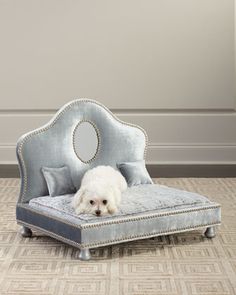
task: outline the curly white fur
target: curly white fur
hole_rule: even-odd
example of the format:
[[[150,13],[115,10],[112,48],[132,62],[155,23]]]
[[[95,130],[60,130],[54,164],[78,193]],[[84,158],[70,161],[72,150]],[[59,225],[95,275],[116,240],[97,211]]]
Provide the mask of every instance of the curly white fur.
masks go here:
[[[83,177],[81,182],[81,186],[75,195],[72,204],[77,214],[85,213],[92,214],[99,216],[108,214],[112,214],[117,212],[121,199],[121,192],[127,189],[127,184],[125,179],[120,172],[109,166],[99,166],[87,171]]]

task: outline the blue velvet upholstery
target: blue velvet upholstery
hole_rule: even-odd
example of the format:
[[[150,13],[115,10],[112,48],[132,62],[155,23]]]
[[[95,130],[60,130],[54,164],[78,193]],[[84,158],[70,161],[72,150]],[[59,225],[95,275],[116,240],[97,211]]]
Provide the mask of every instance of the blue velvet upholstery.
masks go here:
[[[145,156],[147,137],[145,131],[140,127],[120,121],[109,110],[99,103],[92,100],[82,99],[73,101],[61,108],[48,124],[22,136],[17,143],[17,154],[21,175],[21,189],[16,211],[17,222],[30,228],[40,230],[48,235],[80,248],[89,248],[143,238],[195,229],[220,224],[221,219],[220,212],[220,205],[212,202],[200,195],[151,184],[144,184],[131,187],[124,193],[120,210],[115,216],[109,216],[100,218],[86,215],[76,216],[70,204],[73,195],[54,196],[54,198],[48,197],[47,185],[41,171],[42,167],[69,167],[72,180],[78,190],[82,176],[89,169],[98,165],[110,165],[115,168],[118,163],[143,161]],[[93,123],[99,133],[99,145],[97,154],[92,160],[85,163],[80,160],[74,149],[73,133],[78,123],[86,120]]]
[[[138,185],[143,184],[151,184],[153,183],[151,178],[146,168],[144,159],[139,161],[131,162],[118,163],[117,166],[122,174],[125,178],[127,182],[128,186]]]
[[[191,205],[189,206],[175,207],[158,210],[152,212],[140,213],[136,215],[131,215],[113,218],[102,219],[98,217],[91,220],[84,220],[65,214],[61,214],[52,208],[49,211],[42,207],[31,206],[28,204],[19,204],[17,207],[17,222],[33,229],[41,229],[44,233],[63,241],[81,248],[91,248],[132,240],[173,233],[207,227],[214,225],[220,224],[221,212],[220,205],[213,203]]]
[[[72,180],[78,190],[83,174],[90,168],[100,165],[109,165],[116,168],[116,163],[141,160],[144,158],[146,142],[146,135],[145,131],[138,127],[120,121],[107,109],[103,105],[91,100],[82,99],[70,102],[59,110],[49,123],[40,128],[26,134],[21,137],[17,144],[17,153],[22,179],[22,189],[20,195],[20,202],[28,202],[31,198],[48,194],[47,186],[41,171],[42,166],[51,167],[58,167],[67,166],[70,168]],[[93,123],[99,131],[100,145],[97,155],[90,163],[83,163],[77,156],[74,149],[73,140],[73,133],[78,123],[85,120]]]
[[[76,189],[73,184],[70,173],[69,168],[66,166],[57,168],[46,167],[42,167],[42,172],[45,178],[47,185],[50,197],[55,197],[55,196],[67,194],[76,192]]]

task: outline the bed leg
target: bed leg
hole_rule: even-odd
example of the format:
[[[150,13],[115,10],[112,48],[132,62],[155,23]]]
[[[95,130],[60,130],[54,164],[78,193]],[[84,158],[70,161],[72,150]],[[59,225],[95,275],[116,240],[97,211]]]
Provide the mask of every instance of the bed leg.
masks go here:
[[[23,226],[22,227],[20,232],[22,236],[23,237],[32,237],[32,232],[30,228]]]
[[[210,227],[207,227],[206,232],[205,230],[205,235],[207,238],[211,238],[215,237],[216,233],[215,228],[214,226]]]
[[[79,256],[78,256],[80,260],[90,260],[91,257],[90,250],[86,248],[87,249],[80,249],[80,251]]]

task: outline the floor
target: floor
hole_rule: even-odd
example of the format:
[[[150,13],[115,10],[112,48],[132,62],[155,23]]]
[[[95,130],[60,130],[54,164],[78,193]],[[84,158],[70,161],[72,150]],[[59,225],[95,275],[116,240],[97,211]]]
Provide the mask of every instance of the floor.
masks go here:
[[[217,179],[191,178],[179,178],[155,180],[159,183],[199,193],[207,196],[211,199],[222,204],[222,225],[218,230],[216,238],[211,240],[203,237],[200,231],[155,238],[95,249],[92,253],[93,259],[87,263],[75,259],[78,252],[74,248],[35,232],[33,238],[22,238],[18,232],[19,228],[15,221],[15,206],[19,190],[19,179],[0,179],[0,294],[29,295],[43,295],[47,294],[64,295],[143,295],[147,294],[154,295],[172,295],[176,294],[185,295],[209,295],[216,294],[221,295],[236,294],[236,178]]]

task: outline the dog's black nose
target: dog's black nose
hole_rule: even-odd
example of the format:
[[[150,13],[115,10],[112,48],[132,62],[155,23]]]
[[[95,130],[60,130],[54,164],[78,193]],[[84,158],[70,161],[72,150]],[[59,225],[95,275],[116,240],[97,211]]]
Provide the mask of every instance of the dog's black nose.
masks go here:
[[[100,216],[99,215],[101,214],[101,210],[97,210],[95,211],[96,215]]]

